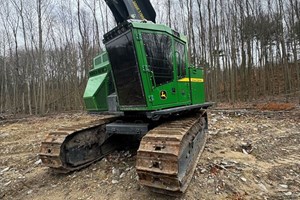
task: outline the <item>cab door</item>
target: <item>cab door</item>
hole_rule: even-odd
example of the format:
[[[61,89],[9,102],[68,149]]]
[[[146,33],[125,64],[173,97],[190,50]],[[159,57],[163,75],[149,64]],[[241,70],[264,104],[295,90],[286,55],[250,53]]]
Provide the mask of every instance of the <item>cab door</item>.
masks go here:
[[[172,37],[166,33],[145,31],[140,31],[140,35],[142,39],[146,65],[143,66],[143,70],[148,72],[147,73],[150,81],[148,81],[150,94],[148,99],[151,99],[150,103],[151,102],[154,109],[160,109],[175,106],[178,104],[177,99],[177,81],[175,81],[175,69],[173,61],[174,61],[173,44]]]
[[[186,53],[185,44],[177,40],[175,40],[174,45],[175,53],[176,73],[177,71],[178,90],[177,97],[179,102],[183,104],[187,105],[191,104],[191,85],[187,63],[187,58]]]

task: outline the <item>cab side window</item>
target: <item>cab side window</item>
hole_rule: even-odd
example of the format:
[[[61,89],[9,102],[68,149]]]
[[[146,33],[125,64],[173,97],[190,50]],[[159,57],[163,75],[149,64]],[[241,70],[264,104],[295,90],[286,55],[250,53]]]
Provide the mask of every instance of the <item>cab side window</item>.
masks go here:
[[[162,34],[144,33],[142,33],[142,37],[148,65],[149,65],[149,69],[153,72],[154,76],[154,79],[157,86],[165,84],[172,81],[174,79],[173,74],[172,51],[172,40],[170,36]]]
[[[175,41],[175,51],[177,67],[178,78],[182,78],[186,76],[186,72],[185,59],[185,45],[179,42]]]

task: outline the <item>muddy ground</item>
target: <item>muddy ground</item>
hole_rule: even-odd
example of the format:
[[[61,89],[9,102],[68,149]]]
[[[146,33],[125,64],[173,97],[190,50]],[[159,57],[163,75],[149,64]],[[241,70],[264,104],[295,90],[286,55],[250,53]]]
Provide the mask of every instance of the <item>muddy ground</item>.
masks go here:
[[[300,107],[296,108],[290,111],[264,111],[252,109],[215,109],[210,111],[209,118],[209,138],[205,149],[199,161],[191,183],[185,194],[177,199],[233,199],[237,200],[248,199],[300,199]],[[32,117],[15,120],[0,120],[0,199],[118,199],[127,200],[132,199],[174,199],[174,198],[153,193],[138,184],[138,179],[134,168],[136,156],[134,151],[126,151],[116,152],[104,159],[82,170],[66,175],[55,174],[41,163],[37,155],[42,141],[47,133],[63,126],[67,126],[91,120],[98,117],[80,113],[62,114],[41,117]]]

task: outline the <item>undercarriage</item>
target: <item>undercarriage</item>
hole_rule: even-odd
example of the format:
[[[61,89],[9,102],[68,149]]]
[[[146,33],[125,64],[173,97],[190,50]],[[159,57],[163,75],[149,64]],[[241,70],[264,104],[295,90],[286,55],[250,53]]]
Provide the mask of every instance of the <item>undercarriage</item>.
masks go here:
[[[122,117],[104,116],[101,120],[89,122],[85,124],[79,124],[75,126],[58,129],[57,131],[49,133],[44,142],[42,142],[41,150],[39,155],[44,165],[59,173],[68,173],[85,167],[96,161],[101,159],[115,150],[125,148],[129,141],[125,141],[119,137],[130,134],[141,140],[137,155],[136,168],[139,178],[140,183],[156,192],[174,195],[185,191],[192,177],[200,155],[204,148],[206,141],[207,131],[207,117],[205,109],[193,114],[172,117],[151,123],[142,123],[141,120],[129,123],[121,121]]]

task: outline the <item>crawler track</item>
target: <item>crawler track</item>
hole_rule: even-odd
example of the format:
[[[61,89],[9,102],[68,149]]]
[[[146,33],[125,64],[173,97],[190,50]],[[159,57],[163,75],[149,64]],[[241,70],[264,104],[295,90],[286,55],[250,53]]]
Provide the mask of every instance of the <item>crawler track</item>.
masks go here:
[[[116,117],[107,116],[103,116],[103,118],[99,120],[89,122],[84,124],[80,124],[70,127],[62,128],[48,134],[46,138],[42,143],[39,155],[44,165],[47,166],[60,173],[66,173],[83,168],[100,159],[117,148],[117,142],[110,138],[105,132],[105,125],[110,122],[114,121]]]
[[[207,135],[207,116],[205,110],[196,115],[165,123],[155,128],[149,132],[143,138],[140,145],[137,156],[137,162],[136,167],[139,178],[141,184],[146,186],[157,192],[172,195],[176,195],[182,193],[187,189],[188,185],[191,180],[199,158],[205,146]]]
[[[182,117],[175,120],[168,121],[149,131],[143,138],[140,144],[137,155],[136,168],[139,178],[141,184],[151,188],[153,191],[170,195],[177,195],[183,193],[187,188],[191,180],[199,158],[205,146],[207,134],[207,115],[204,110],[191,116]],[[58,130],[48,134],[44,142],[42,142],[40,153],[39,155],[43,164],[55,170],[56,172],[65,173],[83,168],[102,158],[119,147],[122,146],[114,136],[110,136],[106,134],[105,129],[106,124],[116,120],[116,117],[103,117],[103,119]]]

